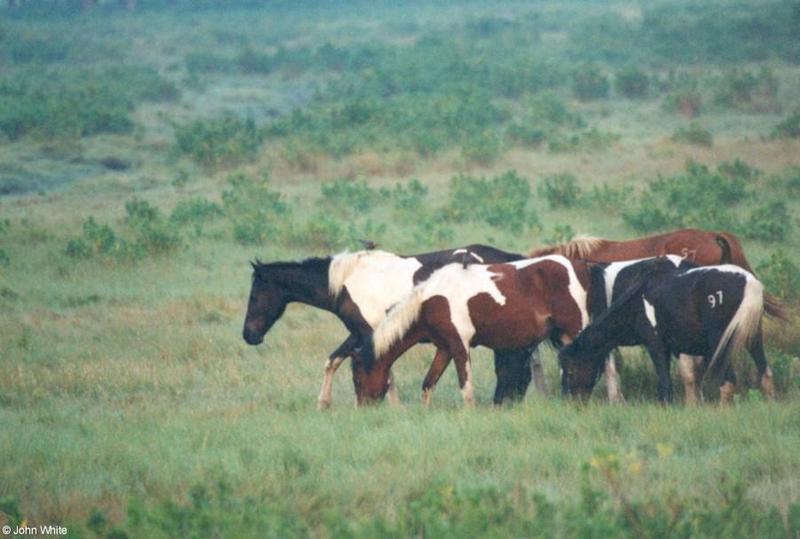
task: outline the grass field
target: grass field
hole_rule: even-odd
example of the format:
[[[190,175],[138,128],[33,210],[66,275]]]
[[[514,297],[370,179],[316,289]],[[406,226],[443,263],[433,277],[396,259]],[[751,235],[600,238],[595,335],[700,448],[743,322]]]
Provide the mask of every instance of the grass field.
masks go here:
[[[493,364],[488,350],[474,351],[477,409],[463,410],[454,374],[446,373],[427,410],[418,403],[432,348],[415,347],[394,368],[404,408],[355,409],[349,366],[344,365],[335,380],[333,409],[320,413],[315,407],[325,359],[347,334],[335,316],[293,304],[259,347],[248,347],[241,338],[252,259],[292,260],[358,248],[359,238],[375,239],[386,250],[411,253],[481,241],[518,252],[583,233],[622,239],[685,226],[733,230],[765,285],[797,312],[800,296],[800,43],[792,29],[800,8],[788,2],[596,2],[486,3],[463,0],[397,7],[390,3],[277,3],[270,8],[235,2],[219,11],[212,2],[149,2],[130,14],[105,1],[87,15],[40,1],[0,14],[0,525],[64,525],[73,537],[483,537],[799,537],[800,520],[800,325],[767,321],[766,342],[778,389],[776,402],[762,402],[749,359],[736,358],[741,384],[733,406],[721,409],[712,400],[699,408],[656,405],[654,368],[641,350],[627,350],[621,374],[627,405],[608,405],[602,385],[585,407],[561,401],[555,353],[543,352],[550,394],[498,409],[492,406]]]

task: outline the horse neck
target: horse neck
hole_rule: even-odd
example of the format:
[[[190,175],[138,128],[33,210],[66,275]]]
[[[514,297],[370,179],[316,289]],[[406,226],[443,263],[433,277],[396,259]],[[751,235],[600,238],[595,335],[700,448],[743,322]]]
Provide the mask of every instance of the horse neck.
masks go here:
[[[334,311],[334,302],[330,295],[328,287],[328,281],[329,259],[327,264],[319,264],[311,265],[302,262],[274,270],[274,280],[281,288],[288,302],[299,302],[330,311]]]

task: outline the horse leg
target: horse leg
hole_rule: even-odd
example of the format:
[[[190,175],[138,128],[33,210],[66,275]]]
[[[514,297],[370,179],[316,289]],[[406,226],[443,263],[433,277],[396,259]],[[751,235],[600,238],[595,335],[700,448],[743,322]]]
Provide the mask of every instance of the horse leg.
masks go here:
[[[537,347],[534,347],[530,354],[530,368],[536,391],[543,396],[547,395],[547,390],[541,358]],[[525,396],[523,391],[521,396]],[[527,383],[525,388],[527,390]]]
[[[689,406],[693,406],[697,404],[698,400],[698,389],[696,382],[696,361],[699,356],[693,356],[684,354],[680,354],[678,360],[678,369],[684,385],[685,391],[685,403]]]
[[[359,340],[357,336],[351,333],[339,347],[332,352],[326,363],[322,385],[318,398],[317,406],[320,410],[329,408],[332,401],[332,383],[334,374],[344,360],[354,349]]]
[[[460,341],[456,342],[454,338],[449,341],[449,347],[456,366],[459,384],[464,402],[466,407],[474,407],[474,396],[473,392],[471,367],[469,351],[466,343]]]
[[[393,374],[390,373],[388,383],[387,395],[386,396],[390,406],[395,407],[402,407],[402,404],[399,395],[397,387],[394,380]]]
[[[650,339],[645,344],[653,362],[656,370],[658,381],[658,397],[661,402],[665,404],[673,402],[673,391],[669,368],[670,355],[664,345],[657,337]]]
[[[720,405],[723,406],[730,404],[732,401],[735,389],[736,381],[736,377],[732,366],[728,366],[724,376],[723,384],[720,387]]]
[[[774,399],[774,383],[772,371],[767,362],[763,347],[763,335],[760,327],[748,346],[748,350],[756,365],[762,392],[765,398],[770,399]]]
[[[531,356],[531,348],[527,349],[495,351],[495,370],[497,381],[493,400],[495,405],[501,405],[506,399],[514,401],[520,400],[524,397],[531,380],[532,373]]]
[[[624,397],[621,391],[619,377],[616,366],[616,362],[621,361],[621,355],[617,348],[606,358],[605,367],[605,372],[607,392],[609,401],[613,403],[624,403]]]
[[[422,403],[425,407],[430,405],[432,391],[435,387],[440,377],[449,364],[452,356],[445,348],[437,348],[436,354],[423,382],[422,387],[423,392],[422,399]]]

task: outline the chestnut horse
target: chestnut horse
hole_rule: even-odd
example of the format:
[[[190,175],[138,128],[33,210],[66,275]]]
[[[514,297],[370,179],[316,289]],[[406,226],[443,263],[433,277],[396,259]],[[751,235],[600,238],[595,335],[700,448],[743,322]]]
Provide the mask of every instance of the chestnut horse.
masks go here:
[[[707,231],[696,229],[682,229],[671,232],[625,241],[614,241],[588,236],[579,236],[564,244],[532,250],[527,256],[534,257],[552,254],[560,254],[570,258],[578,258],[601,262],[610,262],[640,259],[671,254],[680,256],[699,266],[726,264],[734,264],[754,275],[738,239],[733,233]],[[770,316],[784,320],[788,320],[788,314],[784,305],[774,296],[764,294],[765,312]]]
[[[465,404],[472,405],[473,397],[469,348],[482,345],[497,351],[529,348],[548,338],[557,345],[571,342],[588,322],[587,291],[589,276],[587,264],[557,255],[500,264],[447,265],[433,273],[428,280],[418,285],[398,304],[393,307],[371,336],[371,340],[355,354],[351,363],[358,404],[382,399],[390,386],[390,374],[393,363],[412,346],[424,340],[429,340],[436,346],[436,353],[423,384],[423,403],[428,405],[432,391],[451,359],[455,361],[459,383]]]

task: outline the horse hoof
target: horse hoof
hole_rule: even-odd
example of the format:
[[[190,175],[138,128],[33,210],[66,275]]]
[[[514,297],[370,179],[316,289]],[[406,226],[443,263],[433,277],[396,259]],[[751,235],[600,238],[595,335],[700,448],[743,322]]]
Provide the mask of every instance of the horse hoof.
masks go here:
[[[326,410],[330,408],[331,406],[331,401],[321,400],[317,402],[317,406],[318,410]]]

